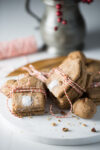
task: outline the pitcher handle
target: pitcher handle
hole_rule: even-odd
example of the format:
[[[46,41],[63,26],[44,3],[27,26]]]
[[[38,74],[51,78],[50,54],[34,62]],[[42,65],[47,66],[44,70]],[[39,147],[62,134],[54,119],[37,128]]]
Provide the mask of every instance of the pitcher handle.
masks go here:
[[[25,7],[25,8],[29,15],[31,15],[36,21],[37,19],[38,24],[39,23],[41,22],[41,18],[39,18],[30,8],[30,0],[26,0]]]

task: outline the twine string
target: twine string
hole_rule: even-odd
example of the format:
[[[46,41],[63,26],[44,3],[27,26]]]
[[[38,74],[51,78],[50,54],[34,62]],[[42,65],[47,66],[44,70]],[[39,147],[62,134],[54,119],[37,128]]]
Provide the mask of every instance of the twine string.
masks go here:
[[[34,76],[43,82],[45,82],[47,79],[42,73],[37,70],[31,65],[30,64],[28,69],[28,67],[23,67],[23,69],[27,71],[31,76]],[[46,74],[46,73],[45,72],[45,74]]]
[[[45,73],[37,71],[32,65],[29,65],[29,69],[28,67],[23,67],[24,70],[28,71],[29,74],[33,76],[35,76],[43,82],[45,83],[47,79],[52,73],[56,72],[61,75],[62,78],[63,76],[63,82],[64,88],[63,86],[64,93],[71,107],[70,106],[70,111],[68,112],[72,112],[72,103],[66,91],[66,84],[70,85],[75,91],[81,95],[82,95],[83,91],[84,93],[85,91],[86,90],[73,81],[71,79],[68,75],[66,75],[60,67],[52,69],[49,73]],[[62,116],[56,116],[53,112],[53,107],[51,103],[50,107],[50,111],[51,115],[56,117],[57,118],[63,118],[67,117],[68,114],[66,114]]]
[[[63,78],[63,82],[64,88],[63,86],[64,90],[64,93],[70,105],[70,110],[67,114],[59,116],[56,116],[53,112],[53,106],[51,103],[50,110],[51,115],[56,117],[57,118],[66,118],[67,117],[69,113],[73,111],[72,103],[66,91],[66,84],[69,84],[73,89],[74,87],[75,91],[81,95],[82,95],[82,94],[85,90],[78,85],[78,84],[71,80],[69,76],[65,74],[61,68],[59,67],[55,69],[52,70],[55,71],[60,74]],[[52,73],[51,71],[50,73]]]
[[[14,88],[12,84],[12,87],[7,86],[5,87],[10,88],[9,97],[12,97],[13,93],[23,93],[27,92],[36,93],[40,93],[44,94],[44,95],[46,99],[46,94],[45,90],[41,88],[31,87],[23,87],[25,86],[20,87],[20,80],[19,79],[17,80],[18,86]],[[8,109],[14,116],[19,117],[19,116],[18,116],[13,112],[12,111],[9,107],[8,102],[8,97],[7,99],[7,105]],[[30,84],[30,80],[28,78],[28,86]],[[21,118],[22,117],[20,117],[20,118]]]

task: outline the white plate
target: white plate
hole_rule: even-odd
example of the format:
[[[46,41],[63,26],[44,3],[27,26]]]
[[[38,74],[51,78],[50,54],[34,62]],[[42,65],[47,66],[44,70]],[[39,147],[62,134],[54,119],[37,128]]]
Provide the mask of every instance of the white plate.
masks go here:
[[[31,118],[27,117],[23,118],[18,118],[12,115],[8,110],[6,103],[6,97],[2,94],[0,94],[0,114],[8,123],[10,128],[14,129],[17,132],[23,133],[24,136],[31,140],[35,140],[44,143],[58,145],[80,145],[93,143],[100,142],[100,107],[98,107],[97,112],[93,119],[89,120],[82,119],[75,117],[61,119],[60,118],[61,122],[58,122],[59,119],[56,118],[51,116],[50,114],[46,114],[42,116],[34,116]],[[62,129],[63,127],[69,128],[69,132],[63,132]],[[91,133],[91,128],[92,128],[95,127],[97,131],[96,133],[92,132]],[[2,84],[8,79],[4,78],[6,79],[2,79],[2,81],[0,84]],[[51,125],[53,122],[57,123],[57,127],[56,125],[55,127]],[[86,127],[85,127],[81,124],[85,124],[88,126]],[[48,118],[51,118],[49,121]]]

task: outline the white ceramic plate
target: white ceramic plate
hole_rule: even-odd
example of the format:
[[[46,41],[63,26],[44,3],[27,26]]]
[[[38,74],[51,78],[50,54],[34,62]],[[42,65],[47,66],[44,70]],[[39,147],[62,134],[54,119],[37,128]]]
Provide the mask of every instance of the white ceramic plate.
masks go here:
[[[61,119],[60,118],[61,122],[57,121],[60,120],[56,118],[51,116],[49,113],[42,116],[34,116],[31,118],[27,117],[23,118],[18,118],[12,115],[8,110],[6,103],[6,97],[2,94],[0,94],[0,114],[5,120],[8,124],[10,128],[14,129],[16,132],[20,132],[21,133],[26,137],[31,140],[35,140],[44,143],[58,145],[80,145],[93,143],[100,142],[100,107],[98,107],[97,112],[93,119],[89,120],[82,119],[75,117],[73,117]],[[68,132],[64,132],[63,133],[62,128],[69,128],[69,130]],[[92,128],[95,127],[97,131],[96,133],[92,132],[91,133],[91,128]],[[8,79],[6,78],[4,79],[2,79],[1,85]],[[53,121],[54,122],[57,123],[57,126],[52,126]],[[83,124],[86,124],[87,126],[88,127],[84,127]],[[48,119],[49,117],[49,121]]]

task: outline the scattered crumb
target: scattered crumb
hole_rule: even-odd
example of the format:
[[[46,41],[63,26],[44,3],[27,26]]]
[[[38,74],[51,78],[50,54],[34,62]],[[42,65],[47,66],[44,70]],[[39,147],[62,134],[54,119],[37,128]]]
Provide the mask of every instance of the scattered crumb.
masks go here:
[[[61,122],[61,120],[58,120],[58,122]]]
[[[95,128],[93,128],[92,127],[91,132],[97,132]]]
[[[65,132],[68,132],[70,130],[67,128],[63,128],[61,129]]]
[[[59,112],[63,115],[67,114],[63,111]]]
[[[86,124],[82,124],[83,127],[87,127],[87,125]]]
[[[72,115],[72,117],[77,119],[78,121],[80,118],[78,116]]]
[[[52,126],[57,126],[57,124],[56,123],[52,123]]]

